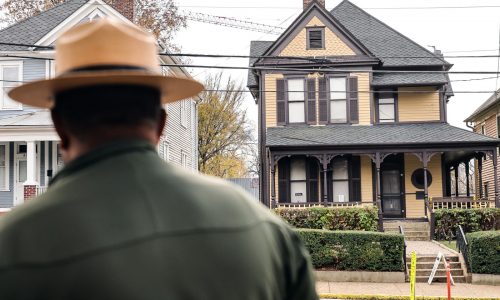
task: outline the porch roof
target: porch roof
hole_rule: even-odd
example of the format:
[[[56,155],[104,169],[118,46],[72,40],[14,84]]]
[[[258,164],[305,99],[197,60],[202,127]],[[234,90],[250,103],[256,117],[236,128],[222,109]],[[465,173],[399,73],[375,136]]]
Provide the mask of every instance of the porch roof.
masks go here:
[[[37,110],[39,111],[22,112],[18,114],[5,117],[0,119],[0,127],[23,126],[54,126],[51,118],[50,111],[46,110]]]
[[[410,124],[388,124],[366,125],[329,125],[323,126],[293,125],[282,127],[273,127],[267,129],[266,141],[266,146],[270,147],[291,146],[366,146],[415,146],[424,145],[428,146],[435,145],[452,145],[463,146],[467,144],[474,145],[487,145],[494,146],[500,144],[500,140],[482,135],[444,123],[414,123]]]

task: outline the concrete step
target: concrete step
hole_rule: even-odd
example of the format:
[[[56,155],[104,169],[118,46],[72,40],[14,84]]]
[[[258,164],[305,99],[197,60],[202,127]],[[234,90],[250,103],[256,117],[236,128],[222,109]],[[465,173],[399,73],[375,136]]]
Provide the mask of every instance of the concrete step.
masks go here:
[[[423,236],[424,237],[428,237],[430,236],[430,232],[428,231],[409,231],[405,232],[405,237],[419,237]]]
[[[453,276],[453,279],[455,283],[465,283],[466,281],[465,277],[463,276]],[[434,276],[433,281],[434,282],[447,282],[447,277],[445,276]],[[430,276],[416,276],[416,282],[427,282],[429,277]]]
[[[429,277],[432,271],[432,269],[418,269],[417,267],[416,274],[418,276],[425,276]],[[450,272],[453,277],[458,276],[464,276],[463,270],[461,269],[451,269]],[[435,276],[446,276],[446,270],[444,269],[438,269],[436,272]]]
[[[424,263],[417,263],[417,270],[425,270],[432,269],[434,265],[434,263],[426,262]],[[461,269],[461,263],[459,262],[450,262],[450,268],[453,269]],[[441,263],[438,267],[438,269],[442,270],[446,269],[445,268],[444,264]],[[407,263],[407,265],[408,271],[411,267],[410,263]]]
[[[422,256],[417,256],[417,265],[420,263],[425,263],[429,262],[434,263],[436,256],[426,255]],[[459,262],[459,258],[457,255],[453,255],[451,256],[446,256],[447,259],[451,262]],[[408,261],[410,257],[411,256],[407,256]],[[443,263],[441,260],[441,264],[443,264]]]
[[[428,241],[431,239],[428,237],[406,237],[404,238],[408,241]]]

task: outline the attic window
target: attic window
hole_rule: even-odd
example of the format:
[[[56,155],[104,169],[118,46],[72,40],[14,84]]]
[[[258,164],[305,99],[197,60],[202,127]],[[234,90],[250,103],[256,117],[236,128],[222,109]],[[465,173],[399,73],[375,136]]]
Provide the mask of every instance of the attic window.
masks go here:
[[[307,28],[307,49],[324,49],[324,28],[320,28],[314,27],[316,28]]]

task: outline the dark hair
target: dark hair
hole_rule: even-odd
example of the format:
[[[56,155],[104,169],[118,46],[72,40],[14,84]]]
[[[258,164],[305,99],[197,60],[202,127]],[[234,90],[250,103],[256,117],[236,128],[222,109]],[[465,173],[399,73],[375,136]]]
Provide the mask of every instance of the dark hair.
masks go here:
[[[85,135],[91,133],[95,133],[95,130],[104,127],[129,126],[139,125],[149,121],[155,123],[160,120],[162,107],[160,100],[160,92],[155,88],[143,86],[125,85],[105,85],[101,86],[83,87],[60,92],[55,95],[55,105],[52,110],[66,128],[76,135]]]

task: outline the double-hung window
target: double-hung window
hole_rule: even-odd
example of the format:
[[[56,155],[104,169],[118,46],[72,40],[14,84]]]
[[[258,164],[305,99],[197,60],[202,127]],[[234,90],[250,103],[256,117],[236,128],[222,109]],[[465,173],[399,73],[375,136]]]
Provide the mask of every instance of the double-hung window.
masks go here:
[[[379,123],[392,123],[396,122],[396,98],[394,93],[381,93],[378,95],[377,106],[377,118]]]
[[[335,159],[332,163],[332,176],[333,198],[333,202],[349,202],[349,169],[348,160],[345,158]]]
[[[297,79],[288,79],[287,83],[288,85],[287,94],[288,92],[288,123],[305,123],[305,80],[301,78]]]
[[[1,72],[0,70],[2,88],[1,109],[10,110],[15,110],[22,109],[22,105],[19,103],[14,101],[8,97],[8,92],[13,88],[19,85],[21,80],[21,63],[11,62],[6,62],[1,64],[0,65]]]
[[[330,123],[347,123],[347,77],[332,77],[329,79],[330,87]]]
[[[290,186],[291,202],[294,203],[307,202],[307,188],[306,165],[306,160],[304,159],[297,158],[291,160],[290,165]]]

